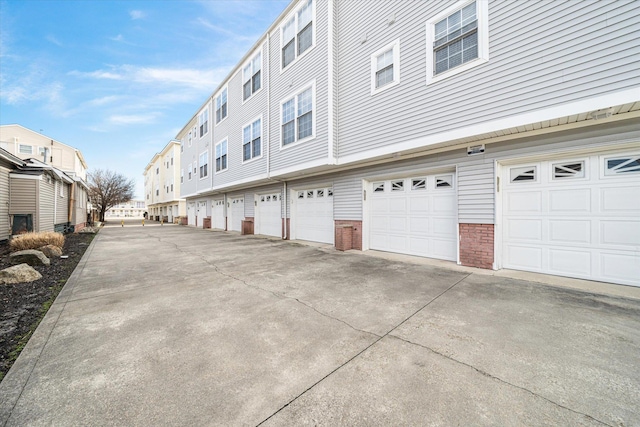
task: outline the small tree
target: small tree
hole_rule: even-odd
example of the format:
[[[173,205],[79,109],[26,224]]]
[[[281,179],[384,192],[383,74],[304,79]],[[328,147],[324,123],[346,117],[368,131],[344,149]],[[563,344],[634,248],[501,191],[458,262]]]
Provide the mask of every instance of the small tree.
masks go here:
[[[108,170],[97,169],[96,171],[88,174],[89,182],[90,196],[91,202],[98,208],[100,221],[104,222],[105,214],[108,209],[121,203],[132,200],[135,186],[134,180],[127,179],[124,175]]]

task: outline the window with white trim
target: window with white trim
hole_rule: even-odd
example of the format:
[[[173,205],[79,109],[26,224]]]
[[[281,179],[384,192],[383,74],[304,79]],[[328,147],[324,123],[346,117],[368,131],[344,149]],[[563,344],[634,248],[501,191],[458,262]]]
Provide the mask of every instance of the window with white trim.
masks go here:
[[[199,124],[199,136],[202,137],[206,134],[208,133],[208,108],[204,108],[206,109],[200,113],[198,118]]]
[[[38,147],[38,154],[39,156],[43,156],[46,155],[47,152],[47,148],[45,147]]]
[[[475,0],[473,1],[460,1],[430,20],[427,24],[427,84],[458,73],[485,62],[489,60],[488,37],[488,0]]]
[[[216,112],[215,110],[216,118],[216,124],[220,123],[223,119],[227,117],[227,98],[228,92],[226,86],[219,95],[215,99],[215,104]]]
[[[216,144],[215,148],[216,172],[220,172],[227,169],[227,154],[228,144],[226,139]]]
[[[24,154],[33,154],[33,147],[30,145],[19,144],[19,153]]]
[[[184,169],[181,169],[181,178],[180,180],[181,184],[184,183]]]
[[[301,55],[308,50],[314,45],[314,34],[313,23],[315,14],[313,0],[306,0],[301,6],[281,28],[282,64],[282,69],[284,69],[293,62]]]
[[[400,79],[400,41],[397,40],[392,43],[375,52],[371,57],[371,93],[374,94],[393,86],[399,83]]]
[[[188,168],[188,180],[191,180],[192,178],[192,163],[189,163]]]
[[[191,147],[192,145],[192,132],[190,131],[188,135],[188,146]]]
[[[453,175],[441,175],[435,177],[435,187],[438,188],[453,188]]]
[[[247,161],[261,156],[261,136],[262,132],[261,119],[259,118],[243,128],[243,161]]]
[[[208,175],[208,151],[205,151],[199,155],[199,178],[202,179],[207,177]]]
[[[282,147],[314,136],[314,120],[313,116],[314,106],[314,88],[312,86],[306,88],[285,101],[281,105],[281,115]]]
[[[262,53],[260,50],[253,58],[249,60],[243,68],[242,74],[243,76],[243,102],[248,99],[261,88],[261,79],[262,57]]]

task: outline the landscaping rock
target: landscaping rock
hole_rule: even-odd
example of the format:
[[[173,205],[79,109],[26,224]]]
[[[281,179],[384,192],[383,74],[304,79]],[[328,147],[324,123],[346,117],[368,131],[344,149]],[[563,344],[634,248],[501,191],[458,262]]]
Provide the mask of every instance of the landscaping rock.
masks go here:
[[[2,270],[0,270],[0,284],[13,284],[18,283],[31,282],[42,278],[42,275],[37,271],[27,264],[23,262],[23,264],[16,265]]]
[[[47,246],[40,247],[38,250],[42,252],[43,254],[49,258],[56,257],[58,257],[62,255],[62,250],[60,247],[53,245],[45,245]]]
[[[35,250],[25,250],[19,251],[9,254],[9,259],[11,264],[19,264],[24,263],[28,264],[32,266],[37,265],[50,265],[50,261],[41,251]]]

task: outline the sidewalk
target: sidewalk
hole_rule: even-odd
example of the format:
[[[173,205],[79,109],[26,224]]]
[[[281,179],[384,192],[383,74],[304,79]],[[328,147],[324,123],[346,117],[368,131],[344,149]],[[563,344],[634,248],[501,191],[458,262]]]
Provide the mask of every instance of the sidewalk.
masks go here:
[[[136,222],[110,223],[101,230],[51,309],[0,386],[0,426],[65,425],[368,425],[640,425],[640,301],[548,286],[539,283],[431,265],[425,265],[296,243],[147,221],[144,227]]]

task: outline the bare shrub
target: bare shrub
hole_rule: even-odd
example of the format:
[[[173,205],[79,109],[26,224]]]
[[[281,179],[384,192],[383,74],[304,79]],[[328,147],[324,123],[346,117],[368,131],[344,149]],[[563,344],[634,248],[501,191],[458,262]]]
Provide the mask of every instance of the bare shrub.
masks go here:
[[[31,232],[22,234],[12,238],[9,244],[11,251],[16,251],[32,249],[37,249],[43,246],[50,245],[56,246],[62,248],[64,245],[65,237],[61,233],[55,232]]]

